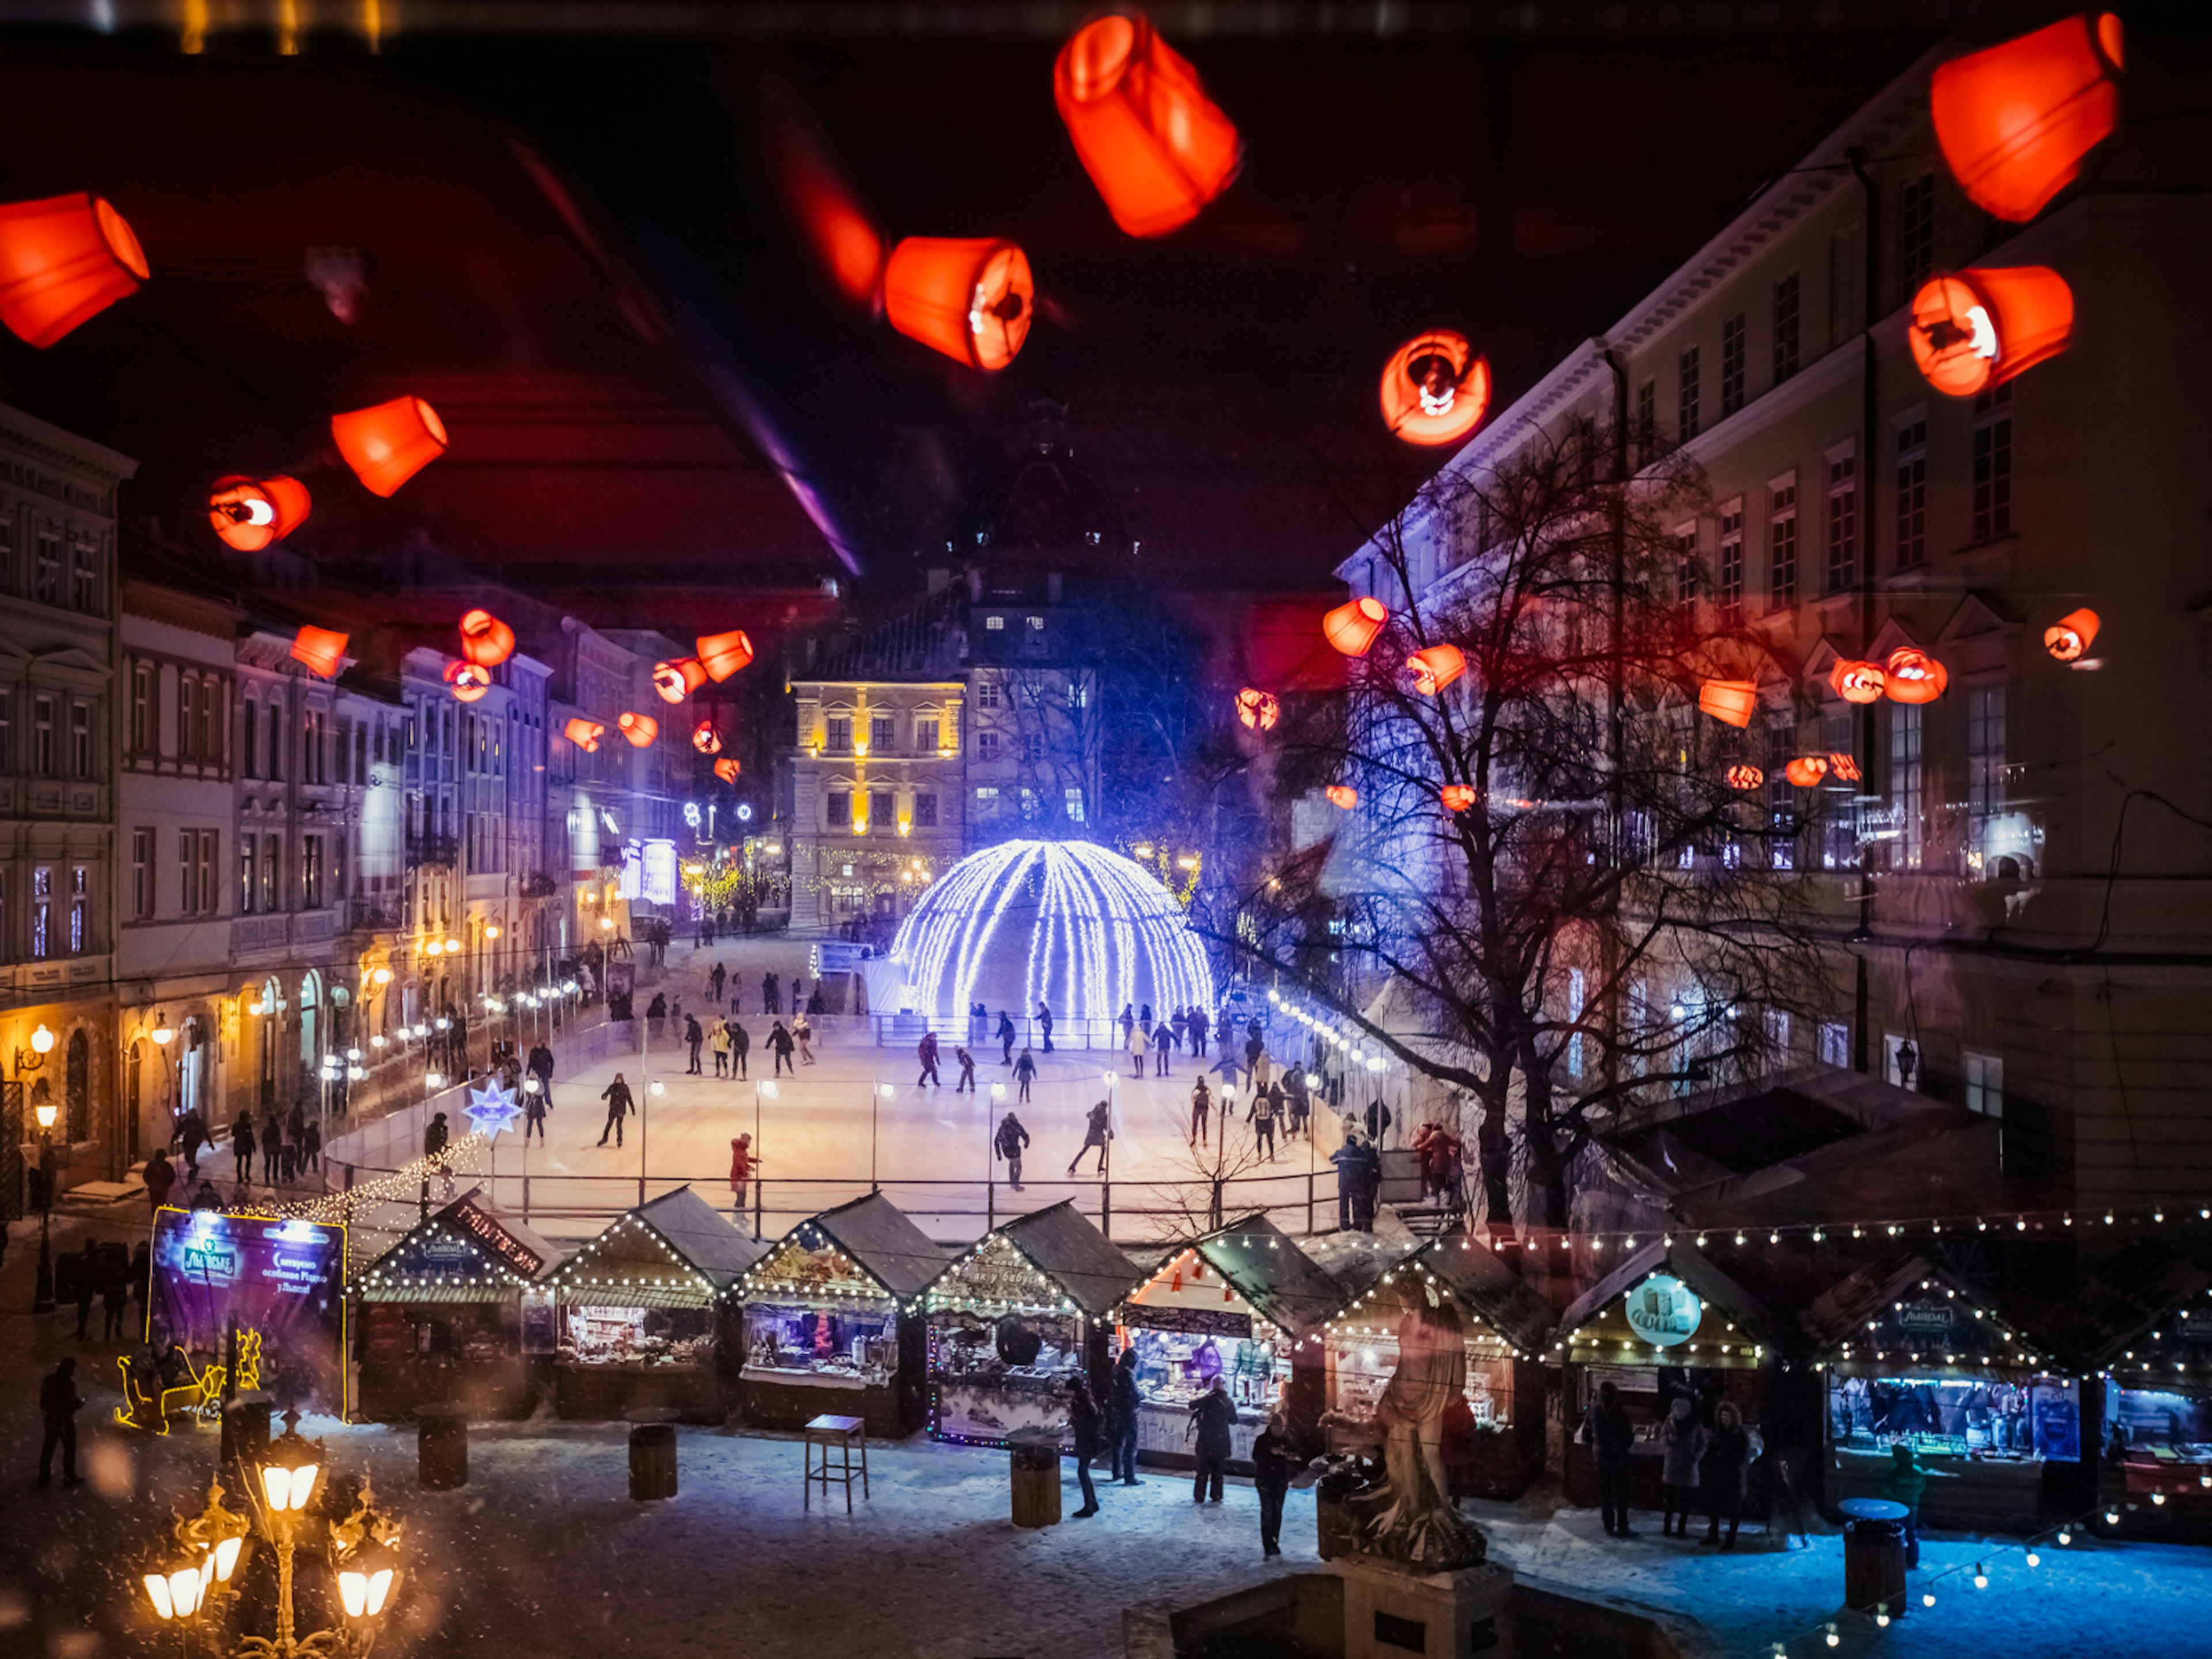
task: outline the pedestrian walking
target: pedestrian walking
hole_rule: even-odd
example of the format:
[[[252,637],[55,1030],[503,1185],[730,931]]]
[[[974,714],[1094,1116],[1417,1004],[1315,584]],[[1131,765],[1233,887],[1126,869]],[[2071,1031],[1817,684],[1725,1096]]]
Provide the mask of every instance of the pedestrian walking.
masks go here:
[[[540,1096],[547,1108],[550,1107],[550,1091],[555,1069],[554,1055],[549,1047],[542,1041],[531,1048],[526,1062],[526,1069],[538,1079]]]
[[[174,1172],[163,1150],[157,1147],[146,1161],[143,1176],[150,1209],[158,1211],[167,1200],[175,1180]]]
[[[1138,1024],[1133,1005],[1125,1003],[1124,1008],[1116,1018],[1122,1029],[1124,1046],[1128,1043],[1132,1031]]]
[[[1236,1409],[1226,1393],[1224,1377],[1216,1373],[1206,1390],[1191,1405],[1189,1432],[1195,1436],[1194,1503],[1222,1502],[1225,1467],[1231,1455]]]
[[[64,1486],[73,1487],[84,1484],[76,1471],[76,1413],[86,1403],[76,1389],[76,1358],[64,1356],[40,1385],[39,1401],[43,1426],[37,1486],[50,1486],[52,1466],[57,1449],[61,1452]]]
[[[684,1036],[688,1049],[687,1075],[702,1075],[702,1052],[705,1037],[703,1028],[696,1015],[685,1016]]]
[[[1072,1518],[1088,1518],[1097,1514],[1099,1507],[1090,1468],[1091,1459],[1105,1449],[1100,1411],[1080,1370],[1068,1379],[1070,1429],[1077,1479],[1085,1500],[1082,1506],[1073,1512]]]
[[[1031,1086],[1037,1073],[1037,1066],[1032,1052],[1025,1047],[1013,1069],[1018,1085],[1018,1099],[1022,1103],[1030,1103]]]
[[[99,1294],[102,1278],[98,1242],[88,1237],[76,1260],[74,1287],[77,1310],[76,1338],[81,1342],[89,1340],[88,1322],[93,1305]]]
[[[1189,1011],[1188,1024],[1192,1054],[1201,1060],[1207,1051],[1209,1024],[1208,1016],[1202,1008],[1194,1006]]]
[[[718,1006],[722,1002],[724,989],[727,976],[724,965],[718,961],[708,975],[708,986],[711,1000]]]
[[[450,1131],[446,1113],[439,1111],[425,1128],[423,1149],[429,1168],[443,1177],[445,1193],[450,1197],[455,1185],[447,1152],[450,1139]],[[428,1176],[426,1172],[424,1185],[427,1193]]]
[[[733,1213],[741,1218],[748,1208],[750,1183],[757,1160],[751,1151],[751,1135],[748,1132],[732,1139],[730,1182],[733,1194]]]
[[[1110,1124],[1111,1105],[1109,1100],[1101,1100],[1091,1108],[1086,1116],[1085,1141],[1068,1167],[1067,1174],[1072,1176],[1081,1158],[1094,1146],[1098,1148],[1099,1156],[1097,1171],[1102,1173],[1106,1164],[1109,1144],[1115,1137]]]
[[[263,1172],[263,1184],[273,1186],[277,1181],[283,1143],[282,1121],[272,1117],[264,1129],[261,1139]]]
[[[917,1046],[917,1054],[921,1067],[916,1086],[941,1086],[939,1073],[939,1052],[938,1040],[933,1031],[925,1030]]]
[[[1279,1540],[1284,1508],[1295,1464],[1283,1414],[1279,1411],[1271,1413],[1263,1431],[1255,1438],[1253,1448],[1254,1480],[1259,1500],[1263,1559],[1281,1555]]]
[[[100,1288],[103,1313],[103,1340],[114,1341],[122,1337],[131,1297],[130,1261],[118,1251],[107,1259]]]
[[[197,1180],[198,1174],[197,1160],[201,1147],[208,1143],[209,1137],[204,1121],[198,1109],[187,1111],[179,1123],[177,1133],[185,1163],[188,1180]]]
[[[1016,1030],[1008,1012],[1001,1009],[995,1034],[1002,1047],[1002,1064],[1010,1067],[1012,1064],[1012,1048],[1017,1037]]]
[[[665,993],[656,992],[647,1006],[647,1015],[650,1039],[656,1043],[664,1039],[668,1013],[667,999]]]
[[[305,1125],[300,1146],[300,1166],[303,1174],[311,1165],[319,1175],[321,1170],[320,1157],[322,1147],[321,1132],[318,1124],[312,1121]]]
[[[232,1126],[232,1145],[235,1166],[234,1174],[236,1181],[242,1185],[250,1182],[253,1159],[258,1151],[250,1111],[241,1109]]]
[[[1631,1451],[1635,1437],[1635,1426],[1621,1401],[1616,1383],[1603,1382],[1582,1426],[1581,1436],[1592,1449],[1596,1468],[1603,1523],[1607,1535],[1626,1538],[1636,1536],[1629,1527]]]
[[[1152,1024],[1150,1030],[1154,1076],[1163,1078],[1170,1075],[1169,1060],[1173,1035],[1170,1026],[1164,1020]]]
[[[1734,1548],[1740,1528],[1749,1464],[1756,1454],[1753,1437],[1743,1423],[1741,1411],[1733,1401],[1723,1401],[1716,1410],[1713,1432],[1705,1458],[1710,1528],[1704,1541],[1708,1544],[1723,1544],[1719,1530],[1722,1515],[1728,1516],[1729,1528],[1724,1547]]]
[[[738,1020],[732,1018],[726,1022],[729,1036],[732,1076],[739,1079],[749,1080],[748,1064],[750,1044],[750,1034]]]
[[[975,1060],[969,1049],[963,1046],[957,1046],[954,1055],[960,1069],[955,1089],[956,1092],[975,1091]]]
[[[1282,1082],[1285,1107],[1285,1132],[1287,1138],[1297,1138],[1307,1133],[1310,1108],[1310,1097],[1304,1073],[1294,1065],[1286,1067]]]
[[[1263,1148],[1267,1160],[1273,1161],[1275,1155],[1275,1132],[1279,1109],[1279,1095],[1271,1087],[1255,1089],[1247,1121],[1254,1127],[1255,1154]]]
[[[729,1037],[726,1023],[718,1015],[712,1019],[708,1042],[713,1059],[715,1078],[721,1079],[729,1075]]]
[[[776,974],[771,971],[764,974],[763,981],[763,1013],[773,1016],[781,1013],[779,978]]]
[[[623,1145],[624,1119],[636,1109],[632,1094],[623,1073],[617,1071],[610,1086],[602,1094],[601,1098],[608,1103],[607,1119],[597,1146],[605,1146],[608,1133],[612,1132],[618,1150]]]
[[[805,1012],[795,1010],[791,1030],[797,1045],[800,1064],[811,1066],[816,1063],[811,1046],[815,1033]]]
[[[793,1037],[780,1018],[774,1023],[767,1039],[774,1063],[774,1076],[779,1078],[788,1069],[795,1075],[796,1066],[791,1062],[795,1046]]]
[[[1054,1018],[1049,1006],[1041,1000],[1036,1012],[1036,1019],[1042,1035],[1043,1052],[1049,1054],[1054,1051],[1052,1038]]]
[[[1204,1139],[1207,1133],[1212,1099],[1206,1078],[1202,1073],[1197,1079],[1191,1097],[1191,1117],[1190,1144],[1196,1145]]]
[[[1014,1191],[1023,1191],[1022,1171],[1023,1153],[1031,1139],[1029,1133],[1012,1111],[1009,1110],[1003,1118],[994,1137],[993,1144],[995,1153],[1007,1163],[1010,1185]]]
[[[534,1072],[526,1080],[523,1096],[525,1115],[524,1139],[526,1146],[533,1129],[542,1146],[545,1138],[545,1122],[549,1104],[544,1091]]]
[[[1708,1433],[1697,1417],[1693,1401],[1686,1395],[1676,1395],[1661,1430],[1662,1456],[1662,1536],[1680,1535],[1686,1538],[1696,1501],[1699,1465],[1706,1452]]]

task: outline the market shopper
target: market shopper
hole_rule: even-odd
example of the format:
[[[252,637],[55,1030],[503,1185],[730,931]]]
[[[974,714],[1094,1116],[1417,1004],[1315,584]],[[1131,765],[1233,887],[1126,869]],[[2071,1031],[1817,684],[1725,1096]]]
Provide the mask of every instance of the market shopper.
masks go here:
[[[1279,1538],[1285,1504],[1294,1465],[1284,1416],[1279,1410],[1270,1414],[1265,1430],[1256,1437],[1253,1448],[1254,1480],[1260,1504],[1261,1542],[1265,1559],[1280,1555]]]
[[[1631,1459],[1636,1426],[1620,1400],[1617,1385],[1610,1381],[1600,1384],[1597,1396],[1584,1419],[1581,1434],[1592,1450],[1596,1468],[1604,1530],[1609,1535],[1626,1539],[1636,1536],[1629,1526]]]
[[[1073,1176],[1082,1157],[1094,1146],[1097,1147],[1099,1155],[1097,1171],[1103,1173],[1107,1161],[1109,1143],[1115,1138],[1110,1124],[1111,1106],[1108,1100],[1100,1100],[1088,1113],[1085,1124],[1085,1139],[1066,1172]]]
[[[1022,1173],[1022,1154],[1030,1142],[1030,1135],[1011,1109],[1006,1114],[994,1138],[994,1148],[999,1157],[1006,1160],[1009,1167],[1009,1181],[1014,1191],[1023,1191]]]
[[[209,1137],[204,1120],[196,1108],[185,1113],[179,1123],[177,1133],[185,1163],[187,1181],[198,1180],[198,1158],[200,1148],[208,1143]]]
[[[1217,1372],[1207,1389],[1190,1407],[1191,1431],[1195,1436],[1195,1471],[1194,1483],[1194,1502],[1222,1502],[1225,1467],[1231,1454],[1236,1410],[1226,1392],[1224,1378]]]
[[[157,1147],[147,1160],[142,1175],[150,1208],[157,1211],[166,1202],[175,1179],[174,1172],[163,1149]]]
[[[1088,1518],[1098,1513],[1099,1507],[1090,1468],[1091,1460],[1104,1449],[1100,1411],[1081,1372],[1071,1376],[1068,1383],[1070,1427],[1076,1474],[1084,1499],[1083,1506],[1074,1511],[1072,1518]]]
[[[1140,1485],[1135,1472],[1139,1414],[1144,1399],[1137,1377],[1137,1355],[1133,1344],[1123,1348],[1115,1365],[1110,1383],[1111,1433],[1109,1478],[1128,1487]]]
[[[610,1131],[613,1133],[617,1149],[623,1146],[624,1118],[636,1109],[632,1094],[623,1073],[617,1071],[608,1089],[603,1091],[601,1097],[608,1103],[607,1120],[597,1146],[604,1148]]]
[[[1905,1546],[1905,1565],[1909,1571],[1919,1565],[1918,1516],[1929,1480],[1928,1473],[1919,1463],[1917,1452],[1910,1444],[1899,1440],[1892,1448],[1893,1463],[1884,1474],[1881,1496],[1905,1507],[1907,1513],[1903,1522]]]
[[[76,1469],[76,1413],[85,1403],[76,1387],[76,1358],[65,1356],[40,1383],[39,1398],[43,1429],[37,1484],[42,1487],[51,1484],[52,1464],[57,1449],[61,1452],[64,1485],[71,1488],[84,1484]]]
[[[1753,1437],[1743,1423],[1740,1409],[1734,1402],[1724,1401],[1716,1408],[1714,1430],[1705,1457],[1709,1508],[1709,1529],[1705,1540],[1707,1544],[1720,1544],[1719,1524],[1724,1512],[1729,1523],[1725,1547],[1733,1549],[1738,1536],[1750,1462],[1753,1455]]]
[[[1694,1403],[1688,1396],[1677,1395],[1660,1432],[1662,1443],[1662,1536],[1680,1535],[1686,1538],[1696,1501],[1699,1466],[1705,1455],[1709,1436],[1696,1414]]]

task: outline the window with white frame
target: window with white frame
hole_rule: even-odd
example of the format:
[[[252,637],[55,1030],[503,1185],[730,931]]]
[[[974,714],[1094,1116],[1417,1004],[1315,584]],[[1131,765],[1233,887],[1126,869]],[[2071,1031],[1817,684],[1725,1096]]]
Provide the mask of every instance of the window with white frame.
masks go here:
[[[52,942],[52,872],[50,866],[38,866],[32,870],[30,955],[33,960],[44,960],[51,955]]]
[[[149,661],[134,661],[131,673],[131,714],[129,725],[129,747],[134,758],[150,759],[156,758],[158,741],[155,665]]]
[[[89,914],[90,900],[89,868],[83,865],[72,865],[70,869],[69,950],[71,955],[82,954],[89,949],[92,940]]]
[[[1000,689],[999,682],[995,678],[986,677],[978,680],[976,686],[976,705],[980,709],[994,710],[1000,707]]]
[[[88,780],[95,775],[92,737],[92,709],[90,704],[72,699],[70,708],[70,751],[69,776]]]
[[[1005,630],[1006,618],[1002,614],[989,614],[984,617],[984,625],[986,631],[1000,632]]]
[[[996,786],[979,786],[975,790],[975,815],[980,820],[996,817],[1000,806],[1000,791]]]
[[[880,714],[872,717],[871,723],[871,750],[878,753],[895,750],[896,747],[896,721],[894,716]]]
[[[1721,412],[1723,419],[1742,409],[1747,399],[1747,329],[1745,313],[1738,313],[1724,319],[1723,329],[1720,398]]]
[[[1042,757],[1043,740],[1042,733],[1025,732],[1020,735],[1020,757],[1023,764],[1033,766],[1041,763]]]
[[[1857,485],[1855,449],[1845,446],[1826,457],[1826,592],[1830,594],[1847,592],[1857,583]]]
[[[1914,568],[1924,562],[1927,556],[1926,524],[1928,459],[1927,426],[1924,417],[1901,423],[1896,430],[1895,508],[1895,562],[1899,569]]]
[[[1724,620],[1731,623],[1740,620],[1744,594],[1743,508],[1740,500],[1725,506],[1720,513],[1717,544],[1717,593]]]
[[[1966,727],[1966,757],[1969,832],[1966,856],[1969,872],[1996,873],[1984,868],[1990,822],[2005,810],[2007,725],[2007,692],[2003,684],[1968,687],[1965,700]]]
[[[1824,1022],[1820,1024],[1818,1034],[1818,1055],[1822,1064],[1839,1068],[1848,1068],[1850,1065],[1850,1032],[1848,1025],[1840,1022]]]
[[[1072,823],[1081,823],[1086,822],[1085,793],[1080,786],[1068,786],[1064,788],[1064,806],[1066,817]]]
[[[1859,862],[1858,785],[1838,777],[1832,769],[1818,796],[1821,815],[1820,831],[1821,868],[1830,871],[1852,867]],[[1857,747],[1856,709],[1849,704],[1824,708],[1820,720],[1822,750],[1826,754],[1855,757]]]
[[[853,796],[848,790],[832,790],[825,795],[824,830],[835,832],[848,829],[852,819]]]
[[[848,716],[830,716],[825,721],[827,752],[836,754],[850,753],[852,746],[852,719]]]
[[[2011,381],[1976,395],[1973,406],[1971,539],[1978,543],[2009,534],[2012,528],[2014,439]]]
[[[1923,705],[1893,703],[1889,704],[1889,805],[1893,817],[1890,864],[1893,870],[1918,870],[1922,861],[1923,806]]]
[[[916,717],[913,728],[914,749],[917,753],[927,754],[936,750],[939,746],[939,721],[936,717]]]
[[[1000,734],[991,731],[980,731],[976,735],[976,755],[979,761],[988,762],[997,761],[1000,753]]]
[[[1995,1118],[2003,1117],[2003,1068],[2001,1056],[1966,1048],[1963,1054],[1965,1080],[1965,1103],[1970,1110]]]
[[[1698,550],[1697,526],[1692,523],[1677,527],[1673,536],[1676,568],[1677,598],[1686,600],[1694,598],[1704,587]]]
[[[1856,221],[1832,236],[1829,257],[1829,338],[1832,345],[1839,345],[1847,338],[1859,332],[1862,325],[1857,301],[1863,281],[1864,259],[1859,225]]]
[[[1769,490],[1769,599],[1771,605],[1778,610],[1796,604],[1797,586],[1798,512],[1796,480],[1794,473],[1771,482]]]
[[[1635,408],[1636,440],[1639,461],[1647,463],[1656,455],[1656,403],[1657,391],[1656,380],[1646,380],[1637,387]],[[1486,545],[1488,538],[1482,538]]]
[[[912,823],[916,829],[935,829],[938,824],[938,795],[933,792],[918,792],[914,798]]]
[[[1899,305],[1908,304],[1933,271],[1934,252],[1935,180],[1932,172],[1903,182],[1899,190]]]
[[[156,854],[155,829],[139,826],[131,831],[131,919],[142,921],[153,920],[156,901],[154,868]]]
[[[1678,441],[1686,442],[1697,436],[1699,429],[1700,383],[1699,347],[1691,346],[1680,351],[1678,369]]]
[[[1800,368],[1801,285],[1799,274],[1793,272],[1777,282],[1773,288],[1772,326],[1773,380],[1778,385],[1796,374]]]

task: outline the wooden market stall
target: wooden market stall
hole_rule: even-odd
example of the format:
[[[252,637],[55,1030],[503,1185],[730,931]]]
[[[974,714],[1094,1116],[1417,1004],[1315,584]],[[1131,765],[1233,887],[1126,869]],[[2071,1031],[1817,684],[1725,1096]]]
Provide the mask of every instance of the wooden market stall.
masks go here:
[[[741,1393],[744,1422],[756,1426],[796,1431],[821,1413],[861,1417],[871,1434],[899,1438],[921,1427],[925,1418],[927,1365],[923,1295],[949,1266],[951,1259],[881,1194],[872,1194],[804,1221],[767,1251],[732,1295],[742,1303]]]
[[[1569,1428],[1564,1450],[1563,1486],[1569,1503],[1595,1506],[1598,1493],[1594,1450],[1575,1433],[1602,1383],[1613,1382],[1638,1431],[1632,1453],[1630,1502],[1634,1508],[1661,1508],[1661,1446],[1657,1428],[1677,1395],[1693,1399],[1707,1423],[1723,1400],[1735,1404],[1747,1429],[1758,1430],[1765,1412],[1767,1373],[1781,1321],[1760,1301],[1687,1242],[1661,1240],[1635,1251],[1591,1285],[1560,1316],[1549,1358],[1559,1364],[1563,1417]],[[1754,1487],[1747,1513],[1763,1512],[1765,1497]]]
[[[2098,1505],[2125,1514],[2130,1532],[2198,1542],[2212,1540],[2212,1271],[2157,1240],[2145,1239],[2128,1247],[2090,1273],[2038,1329],[2081,1382],[2086,1476],[2070,1487],[2054,1479],[2049,1494],[2071,1514]]]
[[[557,1350],[554,1363],[556,1409],[563,1418],[607,1420],[643,1411],[674,1411],[684,1422],[721,1422],[727,1410],[724,1353],[731,1306],[726,1297],[764,1250],[687,1186],[634,1208],[581,1248],[550,1276],[557,1301]]]
[[[1825,1380],[1830,1501],[1878,1496],[1896,1444],[1910,1444],[1930,1474],[1920,1510],[1923,1525],[2006,1532],[2033,1529],[2042,1522],[2047,1473],[2079,1468],[2082,1455],[2078,1383],[2051,1368],[2048,1356],[1998,1310],[1990,1294],[1923,1256],[1901,1250],[1864,1265],[1814,1299],[1802,1319]]]
[[[522,1419],[532,1413],[553,1343],[550,1320],[538,1316],[540,1293],[535,1281],[558,1260],[554,1248],[515,1218],[500,1214],[472,1192],[425,1218],[358,1272],[348,1287],[357,1310],[353,1323],[356,1414],[366,1421],[403,1421],[427,1406],[455,1404],[473,1418]]]
[[[934,1438],[999,1447],[1014,1430],[1049,1427],[1067,1437],[1067,1377],[1079,1371],[1102,1401],[1108,1377],[1109,1315],[1142,1277],[1139,1268],[1068,1200],[1008,1222],[957,1259],[927,1291],[931,1433]]]
[[[1251,1445],[1273,1409],[1282,1407],[1292,1434],[1317,1443],[1328,1391],[1324,1336],[1327,1322],[1346,1304],[1343,1289],[1263,1215],[1254,1215],[1176,1250],[1121,1304],[1115,1349],[1133,1345],[1139,1356],[1139,1384],[1145,1399],[1139,1421],[1139,1460],[1175,1468],[1193,1465],[1189,1407],[1217,1375],[1223,1376],[1237,1412],[1231,1468],[1249,1468]]]

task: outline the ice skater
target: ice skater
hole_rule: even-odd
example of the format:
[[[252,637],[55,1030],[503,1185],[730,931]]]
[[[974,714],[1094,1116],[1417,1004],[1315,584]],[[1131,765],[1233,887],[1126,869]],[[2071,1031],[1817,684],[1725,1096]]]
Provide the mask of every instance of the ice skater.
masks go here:
[[[1066,1172],[1073,1176],[1082,1157],[1095,1146],[1098,1150],[1097,1172],[1103,1173],[1107,1162],[1109,1144],[1115,1137],[1109,1121],[1111,1109],[1109,1101],[1102,1099],[1091,1108],[1086,1117],[1085,1141]]]
[[[1017,1036],[1015,1028],[1009,1014],[1001,1009],[995,1035],[1002,1046],[1002,1064],[1010,1067],[1013,1064],[1012,1049]]]
[[[1207,1133],[1212,1098],[1205,1076],[1201,1074],[1197,1080],[1191,1097],[1191,1126],[1189,1143],[1196,1146]]]
[[[1037,1073],[1037,1066],[1032,1052],[1025,1047],[1014,1066],[1014,1073],[1018,1084],[1018,1101],[1022,1103],[1030,1103],[1031,1097],[1031,1086]]]
[[[921,1067],[916,1086],[942,1086],[939,1076],[939,1050],[938,1040],[934,1032],[926,1030],[917,1046],[917,1054]]]
[[[602,1097],[608,1103],[608,1116],[597,1146],[605,1147],[609,1132],[613,1133],[617,1149],[623,1146],[624,1118],[636,1109],[632,1094],[623,1073],[617,1071],[608,1090],[603,1091]]]
[[[791,1060],[795,1046],[793,1038],[779,1018],[773,1024],[766,1041],[774,1059],[774,1076],[780,1078],[787,1067],[795,1077],[796,1066]]]
[[[959,1066],[959,1073],[954,1092],[975,1091],[977,1087],[975,1074],[975,1059],[965,1046],[957,1046],[954,1054]]]
[[[1030,1139],[1030,1135],[1011,1109],[1004,1116],[994,1139],[994,1151],[1009,1164],[1009,1184],[1014,1191],[1023,1190],[1022,1174],[1023,1154]]]

